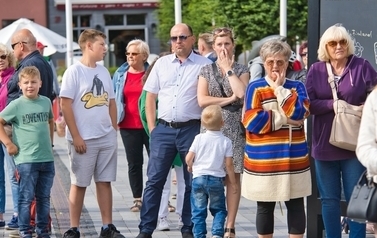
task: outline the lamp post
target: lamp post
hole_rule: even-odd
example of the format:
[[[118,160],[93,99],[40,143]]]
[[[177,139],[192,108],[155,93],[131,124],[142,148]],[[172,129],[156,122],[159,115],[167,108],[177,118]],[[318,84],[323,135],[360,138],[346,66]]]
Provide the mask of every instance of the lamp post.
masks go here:
[[[287,36],[287,0],[280,0],[280,35],[283,36]]]
[[[176,0],[174,1],[175,9],[175,24],[177,24],[182,22],[182,13],[181,4],[181,0]]]
[[[73,64],[73,41],[72,22],[72,4],[71,0],[65,0],[66,24],[66,36],[67,42],[66,61],[66,66],[68,67]]]

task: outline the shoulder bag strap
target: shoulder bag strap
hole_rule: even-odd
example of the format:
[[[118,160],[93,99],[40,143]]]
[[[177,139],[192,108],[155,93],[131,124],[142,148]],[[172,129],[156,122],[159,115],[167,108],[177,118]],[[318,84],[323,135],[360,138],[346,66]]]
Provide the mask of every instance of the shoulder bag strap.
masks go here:
[[[228,97],[225,92],[222,84],[220,83],[219,78],[220,77],[219,74],[215,61],[213,64],[212,62],[212,67],[214,74],[215,79],[216,81],[219,85],[222,96],[223,97]]]
[[[326,62],[326,66],[328,74],[328,81],[332,90],[333,97],[334,101],[338,100],[337,91],[336,92],[335,78],[333,73],[332,72],[331,66],[329,62]]]

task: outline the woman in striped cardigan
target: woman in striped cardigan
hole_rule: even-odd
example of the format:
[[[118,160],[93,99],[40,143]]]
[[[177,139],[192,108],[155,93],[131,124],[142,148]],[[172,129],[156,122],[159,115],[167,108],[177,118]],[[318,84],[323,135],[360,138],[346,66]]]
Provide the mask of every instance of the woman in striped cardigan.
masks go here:
[[[311,195],[311,182],[308,149],[303,125],[305,119],[309,114],[309,100],[304,85],[300,81],[290,80],[285,77],[291,50],[290,46],[286,43],[278,40],[272,40],[265,43],[262,47],[260,53],[266,72],[266,76],[250,83],[247,89],[245,99],[245,115],[243,121],[246,131],[246,140],[244,164],[244,172],[242,186],[242,195],[246,198],[257,202],[257,211],[256,222],[258,237],[263,238],[269,238],[273,236],[274,224],[274,209],[277,201],[284,201],[288,210],[287,216],[289,237],[303,237],[306,227],[304,201],[303,197]]]

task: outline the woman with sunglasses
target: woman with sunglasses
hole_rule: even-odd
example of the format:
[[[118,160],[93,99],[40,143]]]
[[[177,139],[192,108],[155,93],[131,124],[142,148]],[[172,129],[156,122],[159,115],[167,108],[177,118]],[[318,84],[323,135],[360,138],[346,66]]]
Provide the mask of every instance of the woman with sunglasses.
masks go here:
[[[216,104],[221,106],[224,119],[224,125],[222,129],[223,134],[232,140],[233,152],[233,161],[238,189],[234,192],[228,178],[225,179],[227,187],[226,197],[227,201],[227,207],[228,213],[224,237],[228,238],[235,237],[235,221],[240,199],[240,175],[243,171],[243,156],[244,152],[245,138],[242,134],[240,126],[244,93],[249,80],[248,68],[234,61],[234,38],[231,30],[227,28],[218,28],[213,33],[213,48],[217,55],[217,61],[212,64],[204,66],[201,70],[199,75],[198,90],[198,99],[199,105],[203,108],[210,105]]]
[[[333,238],[341,237],[341,222],[340,218],[341,214],[340,205],[342,189],[343,188],[346,201],[348,202],[354,187],[365,168],[359,161],[354,151],[347,150],[331,145],[329,141],[333,120],[335,116],[334,109],[334,101],[331,87],[328,81],[328,72],[326,66],[328,62],[335,80],[335,88],[338,98],[345,101],[350,104],[358,106],[363,105],[368,95],[377,83],[377,73],[368,61],[362,58],[356,57],[354,54],[355,49],[353,40],[345,28],[338,23],[328,28],[323,34],[320,40],[318,52],[318,56],[319,62],[313,64],[308,71],[306,86],[311,103],[310,107],[310,111],[313,116],[312,133],[312,147],[311,154],[314,159],[315,165],[317,185],[321,200],[322,206],[322,214],[323,222],[325,227],[326,237]],[[361,238],[365,237],[366,228],[365,224],[349,221],[350,238]]]
[[[0,112],[6,107],[7,103],[7,96],[8,92],[7,85],[8,82],[11,78],[15,71],[16,60],[11,49],[10,49],[5,45],[0,43]],[[9,165],[13,165],[14,167],[14,162],[12,157],[8,154],[6,149],[3,146],[0,150],[0,228],[5,226],[5,223],[3,215],[5,211],[5,197],[6,199],[5,192],[6,194],[5,187],[5,177],[4,162],[8,164],[7,168],[10,168]],[[17,183],[17,181],[13,181],[14,175],[9,173],[9,177],[12,185],[13,186],[12,182]],[[19,206],[15,205],[14,210],[14,216],[18,216],[18,207]],[[18,204],[17,199],[12,202]]]
[[[149,65],[147,61],[149,54],[149,46],[142,40],[137,39],[129,42],[126,48],[126,55],[127,61],[118,68],[114,74],[113,79],[117,109],[117,121],[121,136],[124,146],[128,163],[128,173],[130,186],[133,194],[134,199],[133,206],[129,209],[133,212],[139,212],[142,204],[141,200],[143,188],[143,164],[144,160],[143,155],[143,146],[145,146],[149,156],[149,137],[145,131],[142,124],[138,107],[138,101],[142,91],[142,78]]]
[[[305,138],[304,121],[309,115],[309,101],[303,82],[286,78],[286,72],[291,54],[291,48],[287,43],[279,40],[270,40],[263,45],[260,51],[260,55],[264,63],[266,76],[250,83],[246,91],[245,100],[245,113],[243,121],[246,129],[246,141],[244,166],[245,166],[242,184],[242,195],[246,198],[257,202],[256,227],[259,238],[273,238],[274,226],[274,211],[276,202],[284,201],[287,208],[288,233],[290,238],[302,238],[306,228],[306,220],[304,202],[304,197],[311,194],[311,177],[307,142]]]

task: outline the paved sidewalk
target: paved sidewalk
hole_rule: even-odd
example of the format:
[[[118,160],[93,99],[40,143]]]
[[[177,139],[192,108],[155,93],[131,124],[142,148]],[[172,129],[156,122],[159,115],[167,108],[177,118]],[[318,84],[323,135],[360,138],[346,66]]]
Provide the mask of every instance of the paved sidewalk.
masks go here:
[[[66,146],[66,142],[64,138],[60,138],[55,135],[55,140],[54,145],[56,174],[53,188],[51,196],[51,214],[53,225],[52,237],[60,238],[69,226],[68,200],[69,186],[70,182],[68,169],[69,163]],[[113,183],[113,223],[126,238],[136,237],[138,233],[139,213],[131,212],[129,208],[133,205],[133,199],[128,180],[127,165],[124,148],[119,135],[118,136],[118,164],[117,181]],[[98,237],[102,224],[99,210],[96,199],[96,191],[94,182],[92,181],[91,185],[87,188],[80,228],[81,233],[81,237]],[[255,225],[255,221],[256,203],[245,199],[242,197],[236,222],[236,236],[242,238],[252,238],[257,237]],[[286,210],[283,203],[281,211],[278,203],[275,210],[275,230],[274,237],[280,238],[284,238],[288,237],[286,225]],[[170,213],[168,218],[171,223],[171,230],[164,232],[156,230],[153,235],[154,238],[177,238],[181,237],[180,231],[177,227],[178,216],[174,213]],[[9,182],[6,182],[7,192],[7,201],[5,218],[8,223],[12,214],[12,207],[11,192]],[[10,231],[0,230],[0,237],[8,237]],[[207,223],[208,231],[210,231],[212,217],[209,215]],[[175,193],[176,186],[172,185],[172,189],[171,194]],[[146,175],[147,162],[145,160],[144,171]],[[175,200],[169,200],[175,206]],[[147,180],[144,176],[144,182]],[[348,237],[347,234],[342,237]],[[210,232],[207,237],[210,237]]]

